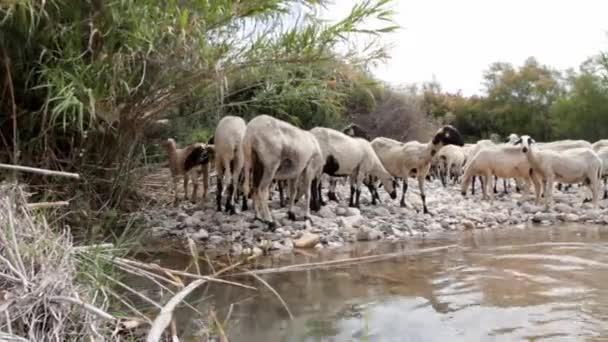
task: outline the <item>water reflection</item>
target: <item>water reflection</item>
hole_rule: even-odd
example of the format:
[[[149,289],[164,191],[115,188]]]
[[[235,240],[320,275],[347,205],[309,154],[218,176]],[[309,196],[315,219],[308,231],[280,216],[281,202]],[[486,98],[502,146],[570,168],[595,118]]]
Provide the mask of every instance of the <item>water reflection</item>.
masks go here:
[[[265,279],[284,297],[296,319],[290,322],[284,309],[268,290],[255,293],[235,288],[209,288],[204,292],[213,299],[199,304],[202,309],[212,301],[222,316],[227,312],[230,304],[234,302],[228,333],[231,341],[444,341],[549,340],[562,341],[608,339],[608,228],[595,226],[561,226],[472,232],[393,244],[386,243],[359,245],[346,250],[311,256],[293,255],[278,257],[267,262],[272,266],[401,251],[409,255],[382,261],[359,264],[348,267],[264,275]],[[189,311],[185,309],[179,313],[179,321],[187,326]],[[432,247],[451,246],[442,249]]]

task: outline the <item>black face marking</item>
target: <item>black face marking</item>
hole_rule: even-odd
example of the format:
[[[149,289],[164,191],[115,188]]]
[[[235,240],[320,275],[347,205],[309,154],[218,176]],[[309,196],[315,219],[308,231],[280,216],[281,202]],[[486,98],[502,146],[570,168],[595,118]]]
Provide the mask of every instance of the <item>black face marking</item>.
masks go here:
[[[329,155],[326,159],[326,161],[323,168],[323,173],[325,173],[331,176],[337,176],[336,173],[339,169],[340,168],[339,164],[337,160],[333,155]]]
[[[437,144],[441,143],[444,145],[450,145],[464,146],[464,140],[459,131],[454,127],[450,125],[446,125],[440,129],[432,139],[432,143],[436,145]]]
[[[434,149],[432,149],[431,152],[431,156],[434,156],[436,154],[436,150]]]
[[[527,147],[523,147],[522,150],[523,153],[527,153],[528,152],[528,148]]]
[[[515,145],[523,144],[522,143],[522,139],[521,138],[517,140],[514,144]]]
[[[208,139],[207,144],[214,144],[214,135],[210,135],[212,136]]]
[[[194,167],[198,165],[203,165],[209,162],[209,160],[212,156],[213,150],[202,146],[197,146],[186,158],[184,162],[184,167],[185,171],[188,171]]]

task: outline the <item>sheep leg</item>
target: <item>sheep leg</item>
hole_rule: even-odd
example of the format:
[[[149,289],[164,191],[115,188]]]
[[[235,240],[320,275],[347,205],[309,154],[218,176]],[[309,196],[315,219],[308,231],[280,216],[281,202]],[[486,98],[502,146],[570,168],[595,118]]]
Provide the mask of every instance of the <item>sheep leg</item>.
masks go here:
[[[208,192],[209,188],[209,163],[205,163],[202,168],[203,184],[203,192],[202,199],[206,199],[207,197]]]
[[[173,176],[172,179],[173,185],[174,199],[174,203],[173,201],[174,206],[177,206],[178,202],[178,188],[177,184],[178,182],[178,178],[177,176]]]
[[[402,195],[400,202],[400,207],[406,207],[405,196],[408,189],[408,179],[406,176],[403,180]]]
[[[471,195],[475,195],[475,188],[476,178],[477,178],[476,176],[472,176],[472,182],[471,191]],[[466,194],[466,189],[465,192]]]
[[[234,194],[235,190],[235,186],[236,185],[231,182],[228,187],[228,193],[227,195],[225,207],[225,211],[231,214],[235,214],[236,212],[235,207],[233,203]]]
[[[604,191],[603,200],[604,200],[608,199],[608,188],[607,186],[608,178],[604,178]]]
[[[216,210],[219,212],[223,211],[222,210],[221,202],[223,189],[223,169],[222,171],[219,167],[217,171],[216,169],[217,174],[216,179],[217,183],[216,198]]]
[[[258,187],[259,191],[259,199],[266,199],[269,194],[269,188],[272,183],[273,177],[280,165],[280,162],[276,162],[271,168],[264,167],[263,174]],[[262,216],[262,220],[267,224],[270,231],[274,231],[278,227],[277,223],[273,219],[268,205],[268,201],[260,201],[260,207]]]
[[[510,180],[508,178],[504,178],[503,181],[503,192],[504,194],[508,194],[508,187],[510,183]]]
[[[318,177],[314,177],[311,182],[311,188],[309,204],[309,208],[315,211],[321,210],[320,209],[322,205],[325,205],[320,202],[321,195],[321,183]]]
[[[552,200],[552,196],[554,184],[554,180],[553,176],[549,176],[551,177],[547,177],[546,181],[545,190],[545,210],[549,210],[550,204]]]
[[[187,172],[185,172],[183,178],[184,196],[184,200],[188,200],[188,190],[189,176]]]
[[[429,211],[428,210],[426,203],[426,196],[424,190],[424,186],[425,176],[418,176],[418,184],[421,198],[423,206],[423,213],[431,215]]]
[[[198,176],[199,175],[195,176],[192,182],[193,184],[193,189],[191,197],[191,202],[195,204],[197,196],[199,184],[198,183]]]
[[[498,192],[497,187],[498,177],[496,176],[494,176],[494,183],[493,190],[494,194],[497,194]]]
[[[334,179],[330,179],[329,184],[330,182],[329,190],[327,194],[328,198],[328,200],[332,201],[339,202],[338,198],[337,198],[335,190],[336,190],[336,180]]]
[[[281,208],[285,207],[285,200],[284,195],[283,182],[279,180],[277,182],[279,193],[279,203]],[[292,195],[293,196],[294,196],[292,191],[291,193],[291,185],[287,185],[289,186],[289,190]]]
[[[316,200],[317,200],[319,204],[317,208],[318,209],[313,209],[315,208],[312,209],[316,211],[320,210],[320,206],[325,206],[327,203],[323,200],[322,191],[322,181],[321,177],[316,177],[312,180],[318,184],[317,187],[318,187],[316,195]]]
[[[289,203],[289,207],[287,212],[287,216],[289,220],[295,221],[296,220],[296,216],[293,212],[293,207],[295,202],[296,194],[296,187],[299,183],[299,177],[294,178],[296,179],[292,179],[288,180],[288,189],[290,196]],[[279,181],[279,184],[281,184],[281,181]]]
[[[354,200],[355,188],[353,183],[351,180],[350,189],[349,206],[350,207],[354,207]]]

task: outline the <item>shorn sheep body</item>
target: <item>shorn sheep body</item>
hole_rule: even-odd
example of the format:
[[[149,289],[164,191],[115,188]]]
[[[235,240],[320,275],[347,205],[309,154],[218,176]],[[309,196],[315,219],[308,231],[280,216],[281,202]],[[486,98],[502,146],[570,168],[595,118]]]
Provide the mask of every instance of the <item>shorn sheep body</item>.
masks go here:
[[[602,162],[602,171],[601,178],[602,178],[604,182],[603,186],[604,188],[603,199],[608,199],[608,189],[607,185],[608,181],[608,145],[604,146],[606,147],[598,147],[594,148],[595,151]]]
[[[252,178],[251,189],[256,218],[267,224],[270,229],[274,230],[277,226],[271,214],[268,204],[269,188],[273,180],[288,180],[289,194],[289,201],[288,218],[295,219],[293,208],[298,188],[306,196],[305,207],[306,218],[310,220],[311,186],[314,177],[321,173],[324,163],[323,157],[317,140],[310,132],[302,130],[288,123],[267,115],[259,115],[250,121],[247,125],[242,144],[244,159],[244,166],[245,178],[243,187],[246,194],[250,191],[250,178]]]
[[[533,169],[534,173],[542,177],[544,187],[545,207],[548,208],[552,200],[553,183],[556,181],[569,184],[578,183],[583,183],[589,186],[592,194],[592,202],[594,207],[598,208],[599,192],[599,184],[602,171],[602,161],[591,147],[573,148],[562,151],[558,151],[543,149],[537,147],[534,140],[529,136],[522,136],[520,142],[522,145],[521,150],[526,157]]]
[[[466,158],[465,153],[462,147],[454,145],[448,145],[444,147],[437,153],[436,158],[438,158],[439,164],[440,175],[444,188],[448,182],[451,178],[455,181],[460,177],[464,163]]]
[[[174,139],[169,138],[165,143],[165,148],[169,157],[169,167],[173,184],[174,200],[174,204],[177,204],[179,196],[177,189],[178,178],[183,176],[184,192],[184,197],[187,201],[188,185],[191,176],[193,179],[193,191],[191,197],[191,201],[196,201],[197,193],[199,184],[198,179],[201,174],[203,175],[203,198],[206,198],[208,187],[209,162],[211,157],[207,150],[209,146],[202,143],[192,144],[180,149],[177,145]]]
[[[471,181],[475,175],[482,176],[483,180],[482,185],[482,199],[492,198],[494,194],[489,191],[492,175],[500,177],[522,179],[526,180],[531,179],[534,187],[536,202],[540,201],[540,176],[530,172],[532,168],[529,162],[521,152],[521,149],[517,146],[503,144],[497,145],[492,144],[481,148],[467,162],[461,184],[461,194],[465,196]]]
[[[231,213],[236,212],[233,203],[236,190],[239,184],[239,179],[243,166],[243,160],[242,141],[245,134],[246,124],[242,118],[234,116],[225,116],[219,122],[216,128],[214,136],[215,168],[217,176],[217,185],[216,202],[217,210],[221,212],[221,203],[223,191],[223,185],[227,183],[228,189],[225,210]],[[247,198],[243,195],[242,211],[247,209]]]
[[[370,143],[387,171],[394,177],[399,177],[403,179],[403,192],[400,203],[403,208],[405,205],[405,196],[408,186],[408,177],[413,176],[417,177],[424,213],[429,213],[426,203],[426,197],[424,189],[424,182],[430,167],[431,159],[443,146],[452,144],[460,146],[464,145],[463,139],[457,129],[448,125],[439,129],[431,141],[427,143],[422,143],[415,141],[404,143],[392,139],[381,137],[375,139]]]
[[[362,138],[355,138],[338,131],[329,128],[319,127],[315,127],[309,131],[316,137],[322,152],[325,163],[323,169],[323,173],[333,177],[340,177],[349,176],[351,187],[350,206],[358,207],[359,205],[361,183],[370,176],[378,178],[392,198],[396,198],[396,193],[393,187],[393,177],[385,169],[368,141]],[[320,187],[318,187],[316,198],[321,199]],[[375,201],[374,191],[372,193],[372,200]]]

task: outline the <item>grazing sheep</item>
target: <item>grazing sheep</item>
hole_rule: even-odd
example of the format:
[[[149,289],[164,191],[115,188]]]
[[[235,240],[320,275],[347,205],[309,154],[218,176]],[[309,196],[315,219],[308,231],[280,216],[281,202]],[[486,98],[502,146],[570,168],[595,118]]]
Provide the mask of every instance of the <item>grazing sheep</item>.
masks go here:
[[[387,138],[380,137],[373,140],[371,144],[383,165],[390,174],[395,177],[401,177],[403,180],[403,192],[400,205],[405,208],[405,196],[408,186],[408,177],[416,175],[420,192],[424,214],[429,213],[426,203],[426,196],[424,190],[424,182],[430,167],[431,160],[436,153],[445,145],[453,145],[464,146],[463,139],[457,129],[452,126],[447,125],[439,129],[431,141],[427,143],[422,143],[415,141],[404,143]]]
[[[360,138],[354,138],[343,133],[332,129],[321,127],[315,127],[309,131],[316,137],[326,162],[323,168],[323,173],[333,177],[340,177],[349,176],[351,187],[350,206],[359,207],[360,191],[360,185],[364,180],[371,181],[369,176],[376,177],[381,181],[387,191],[393,199],[396,198],[396,193],[393,187],[393,178],[385,169],[367,140]],[[374,191],[370,190],[372,197],[372,202],[375,202],[376,196]],[[321,196],[319,187],[317,194],[317,199]],[[370,184],[370,189],[374,187]]]
[[[494,175],[499,177],[524,179],[527,182],[530,178],[533,183],[536,197],[536,203],[540,202],[540,177],[536,174],[531,172],[532,168],[528,160],[523,156],[519,147],[504,144],[498,145],[488,145],[479,149],[477,153],[468,160],[464,172],[461,185],[461,193],[464,197],[472,179],[475,175],[481,175],[484,180],[482,183],[482,199],[491,199],[493,194],[489,191],[491,176]]]
[[[482,148],[491,147],[495,146],[494,142],[488,139],[480,140],[477,143],[464,147],[466,154],[466,158],[465,165],[463,170],[466,169],[467,165],[473,158]],[[475,193],[475,182],[478,176],[473,175],[472,178],[471,190],[471,194],[474,195]],[[484,186],[483,179],[479,178],[482,189]]]
[[[602,160],[602,173],[601,178],[603,179],[604,183],[604,189],[603,200],[608,199],[608,189],[607,185],[608,181],[608,144],[604,147],[596,147],[595,151],[600,159]]]
[[[448,180],[452,178],[455,182],[460,176],[464,165],[465,157],[464,151],[462,147],[454,145],[447,145],[440,150],[436,155],[436,158],[438,158],[439,162],[440,175],[443,186],[445,187]]]
[[[208,165],[212,156],[207,152],[209,148],[206,144],[198,143],[189,145],[181,149],[177,148],[177,145],[174,139],[168,138],[164,145],[169,157],[169,168],[172,176],[174,196],[174,206],[178,203],[178,197],[177,185],[178,177],[183,176],[184,188],[185,193],[184,197],[187,201],[188,185],[190,177],[193,177],[193,191],[191,197],[192,203],[196,200],[198,188],[198,179],[200,174],[203,173],[203,198],[206,198],[208,187]]]
[[[557,181],[569,184],[583,182],[590,187],[592,194],[592,202],[594,207],[598,208],[598,194],[600,178],[602,175],[602,161],[594,151],[589,147],[577,148],[573,148],[562,151],[556,151],[537,147],[534,140],[529,136],[521,136],[519,143],[523,144],[521,150],[527,158],[534,173],[539,175],[543,179],[545,202],[545,207],[548,209],[552,199],[553,182]]]
[[[223,184],[229,184],[225,209],[228,213],[235,214],[235,209],[233,203],[235,194],[235,190],[239,183],[239,177],[241,173],[243,165],[243,155],[241,143],[245,133],[246,123],[242,118],[234,116],[225,116],[219,122],[216,128],[214,136],[215,167],[217,175],[217,185],[216,202],[217,210],[221,212],[221,202],[223,190]],[[247,200],[244,195],[242,201],[242,210],[247,210]]]
[[[265,115],[259,115],[250,121],[247,125],[242,144],[244,159],[244,192],[249,194],[250,186],[250,178],[252,178],[252,197],[257,219],[267,224],[270,230],[274,230],[277,226],[268,207],[268,198],[269,188],[273,180],[288,180],[290,199],[288,214],[289,219],[295,219],[295,215],[292,210],[296,197],[296,186],[306,196],[305,207],[306,218],[310,220],[311,186],[314,177],[321,173],[324,162],[320,147],[315,137],[309,132],[300,129],[284,121]],[[316,206],[313,210],[319,210]]]

